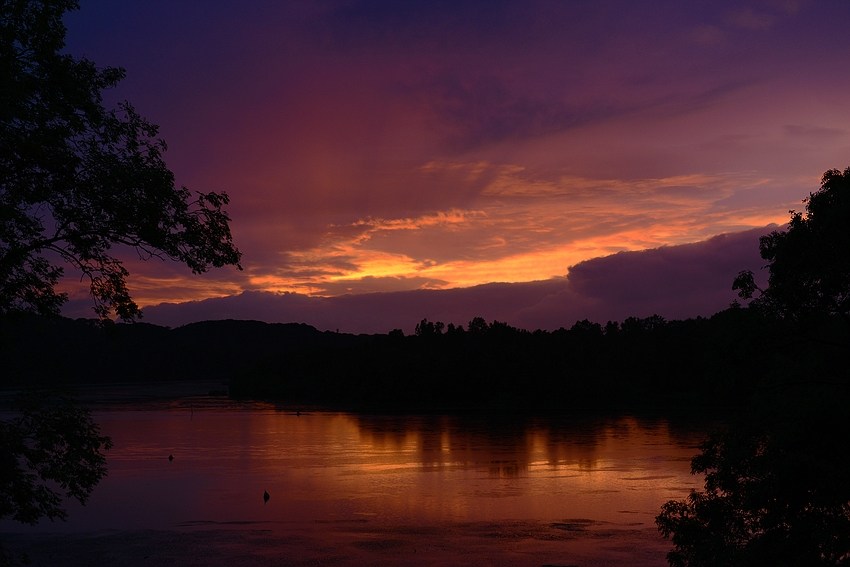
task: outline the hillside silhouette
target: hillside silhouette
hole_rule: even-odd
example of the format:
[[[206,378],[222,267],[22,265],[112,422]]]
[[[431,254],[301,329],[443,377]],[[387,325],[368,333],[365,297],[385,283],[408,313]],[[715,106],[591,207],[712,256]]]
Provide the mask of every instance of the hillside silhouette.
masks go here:
[[[308,347],[332,347],[359,340],[354,336],[319,331],[313,327],[301,324],[268,324],[255,321],[228,320],[199,322],[174,329],[145,323],[117,324],[90,319],[45,318],[29,315],[0,317],[0,364],[4,370],[3,386],[14,387],[36,384],[59,384],[121,382],[148,382],[213,379],[229,380],[236,370],[273,352],[282,352]]]
[[[237,320],[205,321],[173,329],[143,323],[115,324],[91,320],[13,316],[0,317],[0,364],[4,370],[4,388],[38,384],[220,380],[229,384],[229,395],[356,409],[424,410],[439,409],[479,409],[521,411],[651,407],[686,408],[745,404],[757,391],[787,380],[821,379],[842,365],[844,349],[834,349],[834,342],[846,342],[846,328],[838,321],[814,329],[752,309],[733,307],[706,318],[668,321],[658,316],[599,324],[584,320],[567,329],[529,332],[504,323],[476,318],[464,326],[421,320],[414,335],[405,336],[399,329],[386,334],[356,335],[318,330],[306,324],[275,324]]]

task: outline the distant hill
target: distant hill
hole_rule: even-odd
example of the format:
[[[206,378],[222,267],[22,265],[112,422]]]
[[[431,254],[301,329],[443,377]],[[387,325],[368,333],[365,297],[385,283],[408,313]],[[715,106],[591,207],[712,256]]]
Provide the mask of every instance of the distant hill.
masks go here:
[[[174,329],[148,324],[103,324],[93,320],[47,319],[31,316],[0,318],[0,387],[11,388],[34,384],[219,380],[228,384],[230,396],[276,400],[353,409],[545,411],[641,408],[688,408],[745,404],[759,392],[769,392],[781,383],[821,382],[846,372],[846,352],[834,344],[847,344],[846,329],[838,319],[825,320],[813,327],[737,306],[705,318],[668,321],[661,317],[631,318],[602,325],[584,320],[567,329],[531,332],[500,322],[474,318],[466,328],[422,320],[413,336],[397,330],[387,334],[357,335],[321,331],[304,324],[271,324],[255,321],[225,320],[194,323]]]
[[[145,323],[103,325],[91,319],[45,319],[34,316],[0,317],[0,388],[18,387],[35,383],[80,383],[214,379],[230,380],[236,370],[274,353],[279,355],[299,348],[342,346],[364,340],[358,336],[319,331],[307,324],[271,324],[255,321],[225,320],[194,323],[174,329]]]

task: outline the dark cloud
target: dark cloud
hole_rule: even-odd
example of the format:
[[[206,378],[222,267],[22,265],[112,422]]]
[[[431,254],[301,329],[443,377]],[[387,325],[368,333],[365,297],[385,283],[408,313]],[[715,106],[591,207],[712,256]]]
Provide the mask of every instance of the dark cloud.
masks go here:
[[[588,41],[590,35],[576,21],[600,20],[606,10],[574,3],[566,9],[557,2],[516,2],[509,0],[495,0],[458,2],[452,1],[416,0],[401,2],[391,0],[339,1],[325,13],[312,20],[310,29],[318,41],[332,48],[349,51],[353,49],[392,47],[404,51],[453,52],[468,49],[479,50],[485,47],[491,56],[496,52],[514,50],[517,46],[544,42],[556,34],[567,34]]]
[[[732,281],[741,270],[751,269],[761,281],[766,275],[759,269],[765,264],[758,254],[758,237],[777,227],[772,226],[737,233],[719,235],[703,242],[634,252],[622,252],[614,255],[582,262],[570,269],[568,286],[555,295],[523,311],[520,318],[527,321],[540,321],[546,327],[552,327],[560,320],[559,315],[566,312],[585,312],[589,319],[597,321],[620,320],[627,316],[646,317],[657,313],[667,318],[682,318],[710,315],[728,306],[737,297],[731,288]]]
[[[807,125],[785,125],[784,128],[788,134],[795,137],[829,139],[846,135],[847,132],[841,129],[821,126]]]
[[[582,262],[569,268],[570,289],[583,296],[632,305],[659,300],[659,290],[663,290],[663,299],[667,301],[682,298],[693,301],[695,292],[711,292],[719,289],[728,290],[733,277],[742,269],[752,267],[752,262],[742,262],[742,259],[758,259],[757,240],[758,236],[765,233],[766,229],[755,229],[744,233],[719,235],[704,242],[632,252],[621,252],[614,255]]]
[[[94,310],[94,301],[89,297],[81,297],[71,299],[62,306],[62,315],[69,318],[92,318],[97,316]]]
[[[706,81],[704,69],[679,68],[676,76],[692,79],[672,84],[665,69],[663,81],[657,70],[636,80],[624,70],[616,70],[622,86],[606,91],[564,80],[552,84],[528,83],[518,80],[519,71],[491,70],[488,74],[477,68],[460,68],[456,65],[436,75],[423,78],[405,86],[408,96],[420,97],[444,126],[445,143],[451,152],[466,152],[487,144],[538,138],[578,128],[606,123],[627,117],[649,115],[672,116],[689,114],[717,103],[758,81],[751,72],[746,78],[716,78]],[[595,77],[593,71],[570,69],[574,74],[585,75],[583,83],[608,82],[612,77]]]
[[[421,318],[464,324],[476,316],[504,321],[526,329],[569,327],[577,320],[588,319],[600,322],[656,314],[669,318],[707,316],[725,308],[736,298],[730,283],[741,269],[751,269],[763,276],[759,269],[764,263],[758,256],[758,238],[775,226],[721,235],[702,242],[635,252],[624,252],[583,262],[571,268],[568,277],[516,284],[494,283],[461,289],[404,291],[319,298],[293,293],[245,292],[241,295],[180,304],[163,304],[145,309],[145,320],[152,323],[176,326],[199,320],[232,318],[261,320],[271,322],[304,322],[320,328],[359,333],[385,332],[399,327],[409,333]]]

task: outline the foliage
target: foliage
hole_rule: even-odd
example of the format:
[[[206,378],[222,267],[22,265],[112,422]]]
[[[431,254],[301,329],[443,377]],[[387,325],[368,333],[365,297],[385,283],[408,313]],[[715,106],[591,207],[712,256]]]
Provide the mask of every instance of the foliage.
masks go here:
[[[777,566],[800,567],[850,564],[850,487],[845,480],[850,458],[846,448],[850,442],[850,426],[845,405],[833,402],[802,408],[786,407],[782,421],[763,426],[743,423],[715,434],[701,446],[701,453],[692,460],[692,473],[706,474],[704,492],[691,492],[687,500],[666,502],[657,520],[658,528],[673,541],[676,548],[667,555],[672,567]]]
[[[68,395],[36,389],[19,396],[20,415],[0,423],[0,517],[34,525],[42,517],[52,519],[66,519],[67,513],[61,506],[63,498],[74,498],[84,505],[95,486],[106,473],[106,460],[101,451],[111,448],[111,439],[99,434],[99,428],[92,420],[90,414]]]
[[[673,567],[734,566],[807,566],[850,565],[850,486],[846,481],[850,463],[850,429],[847,333],[850,320],[850,167],[843,172],[831,169],[823,175],[821,189],[807,197],[805,214],[793,211],[787,231],[774,231],[760,239],[760,255],[770,263],[767,289],[757,287],[752,272],[742,271],[732,285],[745,300],[754,297],[749,308],[730,311],[755,311],[778,322],[773,358],[776,362],[754,369],[759,378],[752,406],[738,422],[707,440],[692,462],[692,472],[706,475],[704,492],[692,492],[686,500],[666,502],[656,520],[661,533],[672,539],[675,548],[667,557]]]
[[[429,337],[435,335],[441,335],[445,326],[443,322],[429,322],[427,318],[422,320],[415,326],[415,332],[416,336],[424,336]]]
[[[838,315],[850,324],[850,167],[842,172],[835,169],[824,172],[820,189],[803,201],[806,207],[806,213],[792,211],[787,231],[775,231],[761,237],[759,247],[762,258],[768,261],[769,277],[767,289],[762,290],[755,284],[753,272],[742,271],[732,284],[742,298],[751,299],[757,291],[761,294],[749,304],[788,317],[798,319],[813,315]]]
[[[766,345],[772,340],[777,322],[745,308],[724,312],[709,319],[667,321],[658,316],[605,325],[580,320],[569,329],[529,332],[498,321],[487,322],[476,316],[466,327],[421,319],[412,337],[397,330],[387,335],[332,335],[335,340],[319,340],[294,348],[282,343],[255,355],[246,354],[235,331],[228,340],[228,352],[244,363],[233,369],[230,391],[232,395],[284,399],[289,401],[366,409],[419,410],[580,411],[662,408],[677,409],[685,399],[690,407],[741,404],[755,386],[750,370],[766,363],[779,368],[796,366],[795,351],[788,351],[788,357],[770,357],[766,362]],[[751,328],[761,331],[749,333],[740,330]]]
[[[68,296],[55,290],[64,270],[56,261],[66,261],[88,279],[97,314],[104,319],[113,309],[120,318],[128,320],[141,315],[126,286],[127,270],[111,252],[114,246],[130,247],[141,259],[168,258],[185,263],[195,273],[239,262],[240,254],[232,243],[228,216],[221,208],[229,202],[226,193],[191,193],[186,187],[175,188],[173,175],[162,159],[167,144],[157,137],[157,127],[141,117],[127,101],[110,111],[103,106],[102,92],[115,86],[125,75],[123,68],[98,68],[90,60],[61,53],[66,31],[61,19],[65,12],[79,8],[77,0],[4,0],[0,5],[0,143],[0,313],[25,310],[55,316]]]

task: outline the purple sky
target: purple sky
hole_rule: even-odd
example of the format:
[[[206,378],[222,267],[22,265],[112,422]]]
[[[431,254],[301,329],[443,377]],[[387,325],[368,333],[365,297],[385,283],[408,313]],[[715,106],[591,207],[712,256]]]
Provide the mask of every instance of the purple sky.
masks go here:
[[[196,301],[182,308],[167,306],[146,308],[147,321],[172,323],[220,316],[299,321],[357,332],[409,328],[424,316],[463,324],[476,314],[531,328],[556,328],[586,317],[598,320],[659,313],[667,317],[708,315],[735,299],[730,280],[741,268],[759,268],[756,236],[772,223],[782,225],[827,169],[850,166],[850,44],[845,30],[850,4],[835,1],[667,2],[278,2],[81,1],[82,9],[68,16],[68,51],[103,64],[126,67],[128,79],[107,98],[128,101],[159,126],[170,147],[166,158],[179,183],[195,190],[229,192],[234,240],[244,254],[243,273],[227,267],[196,278],[178,264],[127,260],[134,297],[144,306]],[[84,314],[85,294],[69,276],[70,314]]]

